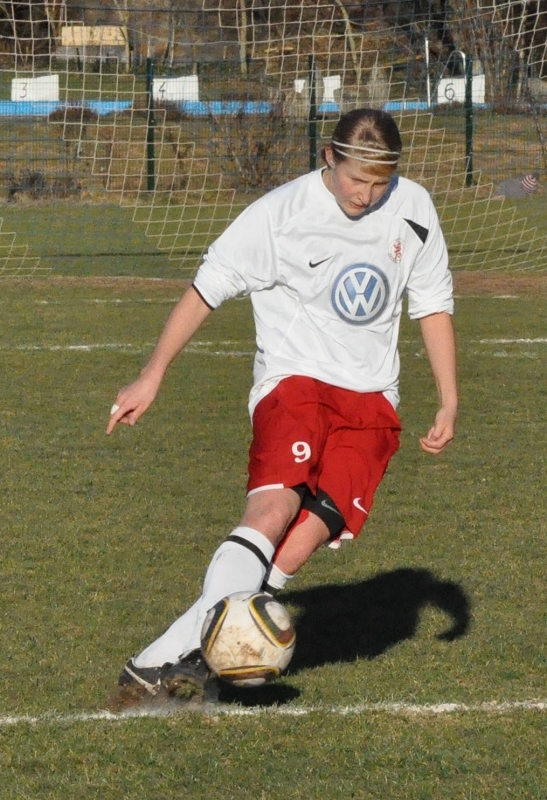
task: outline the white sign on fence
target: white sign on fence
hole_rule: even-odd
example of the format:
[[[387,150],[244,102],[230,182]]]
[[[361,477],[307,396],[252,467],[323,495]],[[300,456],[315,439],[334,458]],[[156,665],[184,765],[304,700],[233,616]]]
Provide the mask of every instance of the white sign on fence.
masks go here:
[[[197,75],[191,75],[182,77],[170,78],[154,78],[153,83],[153,99],[160,102],[199,101],[199,81]]]
[[[69,26],[65,26],[61,28],[61,42],[63,46],[68,47],[84,48],[89,46],[94,47],[124,47],[126,42],[123,28],[116,26],[94,26],[73,25]]]
[[[13,79],[11,85],[11,101],[59,101],[59,74],[53,74],[35,78],[21,78]]]
[[[335,97],[334,92],[341,88],[341,75],[331,75],[323,77],[323,102],[335,102]]]
[[[437,98],[438,104],[461,103],[465,103],[465,94],[466,78],[444,78],[440,80],[438,87]],[[473,75],[472,82],[472,104],[485,104],[485,74]]]

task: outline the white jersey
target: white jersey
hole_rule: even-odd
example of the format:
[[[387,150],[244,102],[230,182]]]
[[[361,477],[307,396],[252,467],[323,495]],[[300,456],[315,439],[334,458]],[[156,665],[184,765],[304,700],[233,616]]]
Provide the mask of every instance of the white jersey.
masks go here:
[[[227,299],[243,294],[251,297],[255,319],[257,351],[249,405],[251,414],[256,404],[284,378],[293,375],[306,375],[336,386],[360,392],[383,392],[396,408],[398,402],[399,360],[397,342],[404,293],[408,294],[408,313],[414,320],[437,312],[453,312],[452,284],[445,244],[434,206],[426,190],[410,180],[394,176],[385,195],[359,218],[348,218],[324,183],[320,169],[279,187],[249,206],[211,246],[193,284],[207,304],[214,308]]]

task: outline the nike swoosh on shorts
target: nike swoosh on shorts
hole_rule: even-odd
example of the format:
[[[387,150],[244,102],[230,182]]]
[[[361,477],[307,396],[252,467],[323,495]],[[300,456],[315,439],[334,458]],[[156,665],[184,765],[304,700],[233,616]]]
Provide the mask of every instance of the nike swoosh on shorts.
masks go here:
[[[360,503],[361,498],[359,497],[353,499],[353,505],[368,516],[368,512]]]

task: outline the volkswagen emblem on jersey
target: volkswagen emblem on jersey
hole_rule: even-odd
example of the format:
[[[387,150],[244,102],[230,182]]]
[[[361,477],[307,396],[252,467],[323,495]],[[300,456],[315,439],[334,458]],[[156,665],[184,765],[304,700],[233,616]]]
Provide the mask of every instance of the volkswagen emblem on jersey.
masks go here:
[[[363,325],[369,324],[382,313],[388,303],[390,291],[386,275],[377,267],[363,263],[359,263],[346,268],[337,278],[334,284],[331,297],[333,306],[337,314],[344,320],[352,324]]]

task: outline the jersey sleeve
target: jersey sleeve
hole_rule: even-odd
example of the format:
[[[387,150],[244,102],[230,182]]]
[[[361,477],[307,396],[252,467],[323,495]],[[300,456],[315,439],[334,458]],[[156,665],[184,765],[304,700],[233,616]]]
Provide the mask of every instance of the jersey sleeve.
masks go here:
[[[437,214],[429,195],[427,195],[428,207],[428,219],[426,228],[427,236],[410,274],[407,286],[408,304],[408,313],[411,319],[418,319],[431,314],[445,312],[452,314],[454,310],[452,277],[448,265],[448,257],[446,245]]]
[[[236,219],[210,247],[195,277],[194,286],[203,298],[212,308],[216,308],[226,300],[234,297],[247,295],[254,291],[271,287],[275,284],[276,256],[276,245],[272,222],[268,211],[267,204],[263,198],[254,203],[239,215]]]

